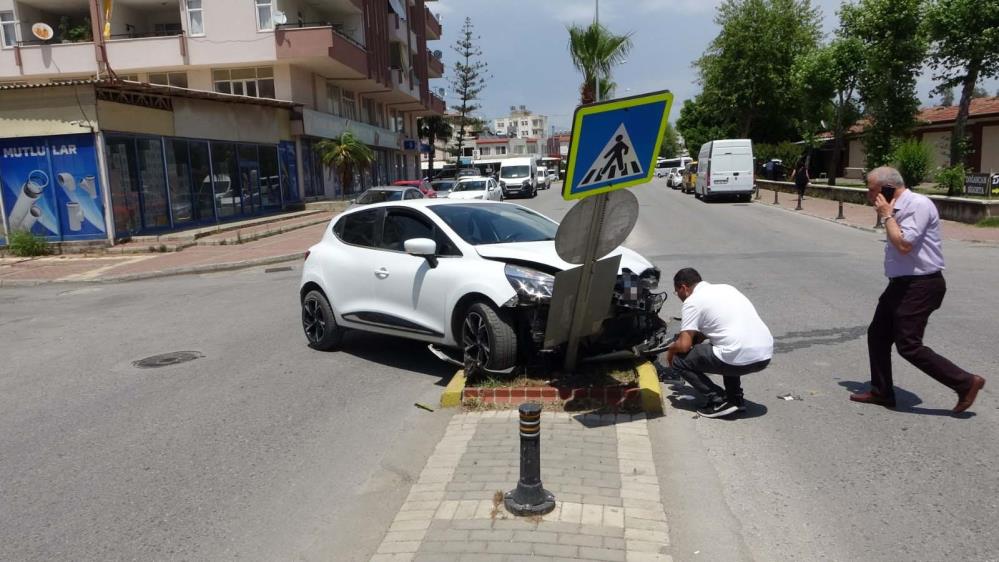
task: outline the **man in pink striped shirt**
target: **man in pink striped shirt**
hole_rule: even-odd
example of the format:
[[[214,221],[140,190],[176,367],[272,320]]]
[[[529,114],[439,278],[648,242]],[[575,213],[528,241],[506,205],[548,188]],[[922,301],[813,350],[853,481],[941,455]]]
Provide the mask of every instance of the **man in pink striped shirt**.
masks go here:
[[[952,411],[956,414],[965,411],[973,404],[979,391],[985,385],[985,379],[967,372],[923,344],[922,339],[930,314],[941,306],[946,290],[946,284],[942,274],[944,267],[938,210],[928,197],[907,189],[899,172],[885,165],[867,174],[868,197],[885,223],[886,239],[884,267],[890,283],[881,296],[868,332],[868,342],[872,387],[870,391],[851,395],[851,401],[876,404],[891,408],[895,407],[891,360],[891,348],[894,343],[900,355],[918,368],[958,394],[958,402]]]

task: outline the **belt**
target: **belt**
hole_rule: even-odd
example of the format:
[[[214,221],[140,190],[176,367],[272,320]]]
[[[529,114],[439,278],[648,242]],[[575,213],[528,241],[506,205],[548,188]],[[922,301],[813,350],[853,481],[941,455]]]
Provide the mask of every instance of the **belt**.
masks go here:
[[[890,278],[890,282],[907,282],[919,280],[942,278],[943,276],[941,271],[937,271],[937,272],[929,274],[921,275],[917,275],[899,276]]]

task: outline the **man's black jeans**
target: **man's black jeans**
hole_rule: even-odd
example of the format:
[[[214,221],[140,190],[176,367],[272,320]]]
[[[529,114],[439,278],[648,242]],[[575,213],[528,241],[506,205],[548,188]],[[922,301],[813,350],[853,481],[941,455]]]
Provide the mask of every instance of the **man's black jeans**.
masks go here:
[[[717,358],[709,342],[694,345],[687,354],[674,356],[672,369],[708,400],[709,404],[726,401],[737,406],[743,406],[743,392],[740,377],[763,370],[769,365],[770,359],[742,366],[730,365]],[[710,380],[708,373],[723,375],[724,389]]]

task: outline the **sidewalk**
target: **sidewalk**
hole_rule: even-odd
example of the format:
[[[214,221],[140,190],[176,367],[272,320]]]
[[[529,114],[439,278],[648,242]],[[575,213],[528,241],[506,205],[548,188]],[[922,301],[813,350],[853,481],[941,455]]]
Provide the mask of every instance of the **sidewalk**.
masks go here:
[[[518,518],[505,511],[501,494],[516,487],[519,476],[519,438],[517,410],[457,413],[387,532],[371,562],[495,562],[573,560],[594,560],[616,562],[668,561],[669,536],[645,415],[604,415],[543,412],[541,428],[541,471],[544,487],[556,496],[556,510],[540,518]]]
[[[778,198],[780,208],[809,215],[872,231],[876,217],[873,207],[849,203],[843,203],[845,219],[837,220],[838,202],[826,199],[807,197],[802,203],[803,211],[794,211],[797,201],[797,195],[779,191]],[[999,228],[984,228],[952,221],[941,221],[941,232],[944,239],[995,244],[999,242]],[[753,201],[756,203],[773,206],[774,194],[773,190],[759,189],[760,198]]]
[[[308,248],[320,240],[332,213],[327,213],[323,222],[273,235],[242,244],[210,245],[193,246],[176,252],[91,257],[68,255],[33,258],[0,258],[0,287],[31,285],[53,282],[99,282],[124,281],[179,274],[215,271],[275,263],[300,258]],[[233,233],[223,233],[218,236],[233,236]],[[280,224],[271,228],[280,228]]]

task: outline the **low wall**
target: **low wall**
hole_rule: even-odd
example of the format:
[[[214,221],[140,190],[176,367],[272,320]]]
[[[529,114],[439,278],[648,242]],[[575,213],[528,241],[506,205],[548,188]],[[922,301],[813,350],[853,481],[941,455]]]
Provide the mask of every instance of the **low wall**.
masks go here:
[[[931,199],[937,207],[941,219],[972,224],[989,217],[999,217],[999,200],[988,200],[930,195]],[[820,185],[812,183],[806,188],[806,196],[850,203],[868,205],[866,196],[867,190],[863,188]],[[788,193],[796,193],[795,185],[790,182],[782,182],[757,179],[757,186],[762,189],[771,190]]]

